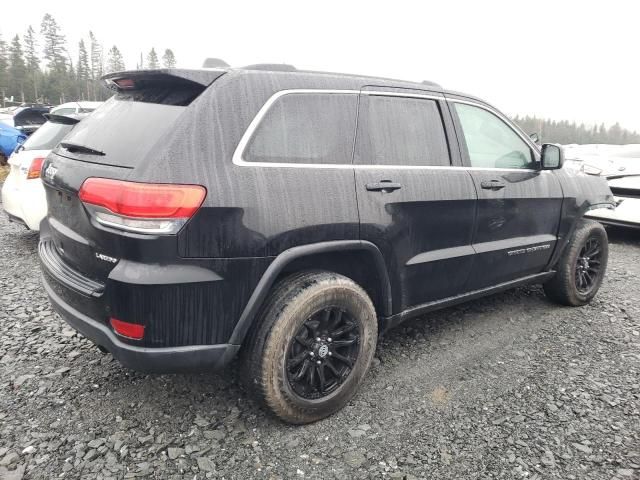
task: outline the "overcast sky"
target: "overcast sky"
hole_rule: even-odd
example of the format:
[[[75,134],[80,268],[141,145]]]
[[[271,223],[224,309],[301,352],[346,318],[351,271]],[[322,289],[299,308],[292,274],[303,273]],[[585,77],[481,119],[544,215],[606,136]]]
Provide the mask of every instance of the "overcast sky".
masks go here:
[[[611,124],[619,120],[622,126],[640,131],[640,3],[636,0],[570,1],[566,0],[506,1],[484,0],[478,1],[450,0],[446,2],[362,1],[229,1],[225,2],[182,0],[178,2],[100,2],[68,0],[30,0],[23,4],[13,2],[9,16],[4,5],[0,30],[6,41],[16,34],[22,35],[30,23],[38,32],[42,16],[48,12],[56,18],[68,40],[75,60],[78,41],[92,29],[107,51],[114,43],[124,53],[128,68],[134,67],[141,51],[173,49],[180,67],[200,67],[205,57],[219,57],[234,66],[263,62],[291,63],[299,68],[377,75],[410,80],[431,79],[448,88],[478,95],[509,114],[532,114],[552,118]]]

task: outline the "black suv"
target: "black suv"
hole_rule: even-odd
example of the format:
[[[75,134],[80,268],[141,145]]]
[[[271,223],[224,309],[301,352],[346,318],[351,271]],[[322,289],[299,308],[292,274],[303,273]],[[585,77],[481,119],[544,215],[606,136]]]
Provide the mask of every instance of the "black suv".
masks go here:
[[[444,90],[437,85],[340,74],[300,71],[288,66],[258,65],[237,69],[130,71],[103,77],[116,94],[72,131],[46,160],[42,170],[50,212],[41,227],[40,255],[45,288],[55,308],[67,322],[132,370],[170,372],[218,369],[240,356],[240,377],[273,412],[290,423],[311,422],[337,411],[354,395],[371,363],[379,334],[409,317],[519,285],[542,282],[549,297],[568,305],[584,305],[597,293],[607,264],[607,235],[599,224],[582,219],[587,209],[613,204],[605,179],[564,172],[560,147],[546,144],[541,150],[498,110],[477,98]]]

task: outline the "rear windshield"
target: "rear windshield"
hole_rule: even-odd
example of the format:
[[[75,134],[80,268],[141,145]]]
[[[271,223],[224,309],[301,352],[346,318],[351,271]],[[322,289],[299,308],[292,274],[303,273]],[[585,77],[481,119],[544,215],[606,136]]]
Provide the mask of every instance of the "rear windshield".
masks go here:
[[[104,155],[89,155],[63,150],[59,154],[95,163],[133,168],[141,162],[156,143],[171,136],[177,117],[186,110],[183,106],[149,103],[137,100],[136,95],[115,95],[75,127],[65,141],[65,145],[76,145],[104,153]]]
[[[56,147],[59,142],[73,129],[74,125],[63,124],[61,123],[47,122],[32,134],[26,141],[23,146],[23,150],[51,150]]]

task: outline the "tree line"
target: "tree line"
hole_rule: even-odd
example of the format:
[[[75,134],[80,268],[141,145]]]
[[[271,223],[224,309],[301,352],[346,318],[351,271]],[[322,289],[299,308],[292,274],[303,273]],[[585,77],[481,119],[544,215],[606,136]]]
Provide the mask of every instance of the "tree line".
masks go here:
[[[640,135],[637,131],[632,131],[622,128],[618,122],[607,128],[604,124],[589,126],[583,123],[579,124],[575,122],[563,121],[556,121],[548,119],[544,119],[533,116],[517,116],[513,119],[527,134],[536,133],[539,135],[541,141],[547,143],[572,144],[614,144],[618,145],[634,143],[640,143]]]
[[[122,53],[115,44],[105,52],[103,46],[92,31],[88,31],[88,38],[79,40],[77,57],[72,57],[66,39],[59,25],[52,15],[45,13],[38,33],[31,25],[22,36],[16,35],[8,42],[4,40],[0,31],[0,106],[23,103],[44,103],[55,104],[79,100],[104,100],[111,95],[99,80],[104,74],[127,69]],[[176,59],[172,49],[166,48],[160,57],[153,47],[146,56],[146,62],[142,54],[135,68],[140,69],[172,68],[176,66]]]

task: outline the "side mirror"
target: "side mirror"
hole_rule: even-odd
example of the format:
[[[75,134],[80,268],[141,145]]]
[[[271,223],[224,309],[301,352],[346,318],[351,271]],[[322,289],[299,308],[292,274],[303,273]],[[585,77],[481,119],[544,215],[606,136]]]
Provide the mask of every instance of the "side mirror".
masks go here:
[[[550,170],[559,169],[563,167],[564,161],[564,152],[561,146],[557,144],[542,144],[541,163],[541,168],[544,170]]]
[[[535,143],[539,145],[540,143],[540,139],[538,133],[534,133],[536,132],[529,134],[530,139]]]

